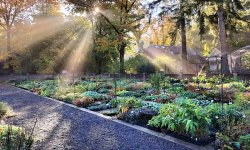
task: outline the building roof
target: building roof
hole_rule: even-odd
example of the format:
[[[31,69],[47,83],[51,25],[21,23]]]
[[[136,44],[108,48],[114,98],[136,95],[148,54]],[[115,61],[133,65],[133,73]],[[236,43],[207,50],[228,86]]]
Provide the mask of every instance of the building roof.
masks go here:
[[[210,58],[211,57],[221,57],[221,51],[219,49],[215,48],[213,50],[208,57]]]
[[[182,47],[180,46],[173,46],[155,45],[151,45],[147,48],[143,49],[143,53],[147,55],[148,57],[153,58],[158,55],[158,56],[162,55],[166,55],[174,57],[180,57],[181,51],[182,51]],[[201,54],[199,50],[193,48],[189,48],[187,49],[188,61],[195,64],[198,63],[204,63],[206,60]]]
[[[246,46],[237,50],[232,53],[232,55],[241,55],[247,52],[250,52],[250,45],[249,45],[247,46]]]

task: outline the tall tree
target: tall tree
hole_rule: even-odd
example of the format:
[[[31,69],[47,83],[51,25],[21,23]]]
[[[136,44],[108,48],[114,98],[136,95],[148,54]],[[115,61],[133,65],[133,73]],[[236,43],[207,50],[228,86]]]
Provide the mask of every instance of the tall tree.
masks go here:
[[[171,18],[175,23],[176,28],[172,34],[171,32],[173,41],[175,41],[177,35],[177,31],[180,30],[181,39],[182,53],[182,57],[183,61],[187,60],[187,45],[186,41],[187,41],[186,33],[186,29],[187,23],[188,25],[190,21],[189,16],[191,15],[192,11],[190,7],[190,1],[186,0],[167,0],[169,1],[163,0],[156,0],[148,4],[151,11],[150,14],[150,16],[152,16],[153,10],[157,7],[161,7],[161,10],[159,14],[160,17],[167,15],[171,17]]]
[[[6,37],[7,43],[6,48],[7,46],[7,51],[11,51],[11,30],[13,26],[18,19],[18,16],[23,12],[33,5],[35,4],[35,0],[0,0],[0,26],[2,26],[6,32]]]
[[[105,72],[110,68],[108,68],[113,62],[117,61],[117,58],[119,54],[116,47],[113,45],[117,45],[119,41],[117,38],[117,33],[113,31],[114,29],[108,24],[110,23],[105,22],[105,19],[101,17],[100,16],[96,24],[96,30],[94,31],[95,33],[94,44],[92,52],[93,61],[90,62],[92,62],[92,66],[96,66],[91,68],[97,69],[95,70],[91,70],[96,72],[99,74],[103,72]]]
[[[222,57],[221,61],[222,73],[229,73],[228,54],[230,53],[229,48],[227,45],[227,33],[237,31],[237,25],[238,21],[242,21],[246,22],[247,20],[245,16],[241,14],[241,11],[246,11],[243,6],[243,1],[239,0],[218,0],[220,1],[214,0],[199,0],[194,2],[192,7],[198,12],[197,14],[198,16],[200,28],[200,33],[201,35],[205,33],[205,18],[206,18],[212,23],[218,24],[219,36],[220,46]],[[214,12],[214,13],[207,14],[204,10],[205,6],[207,9],[208,7],[213,8]]]
[[[143,15],[142,11],[137,11],[142,8],[141,4],[139,0],[112,0],[108,1],[104,0],[93,1],[87,0],[67,0],[70,2],[74,4],[76,9],[82,11],[93,11],[96,5],[97,6],[101,9],[99,15],[105,19],[113,29],[113,31],[117,33],[117,38],[119,41],[118,45],[117,45],[119,53],[120,65],[120,73],[124,73],[125,72],[124,65],[124,59],[126,47],[128,46],[130,36],[128,33],[132,31],[132,29],[134,29],[138,27],[139,21],[143,18],[144,14]],[[112,12],[112,18],[108,17],[110,16],[109,14],[105,14],[105,10],[108,10]]]

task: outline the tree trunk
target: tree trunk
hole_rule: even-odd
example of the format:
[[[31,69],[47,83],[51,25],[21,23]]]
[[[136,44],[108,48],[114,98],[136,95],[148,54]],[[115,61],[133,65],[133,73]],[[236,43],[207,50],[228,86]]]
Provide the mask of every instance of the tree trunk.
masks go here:
[[[125,73],[124,63],[125,49],[127,45],[127,44],[123,42],[120,46],[119,48],[120,60],[120,73],[123,74]]]
[[[182,50],[182,58],[185,60],[187,60],[187,53],[186,38],[186,32],[185,19],[183,18],[181,22],[181,36]]]
[[[185,22],[184,13],[181,21],[181,41],[182,45],[181,58],[182,56],[181,65],[180,74],[180,78],[182,78],[183,74],[184,66],[185,62],[187,59],[187,48],[186,44],[187,46],[186,41],[186,26]]]
[[[98,59],[97,62],[97,66],[98,66],[97,70],[98,72],[96,73],[101,74],[102,72],[102,64],[101,59]]]
[[[14,72],[14,67],[12,63],[13,58],[11,48],[11,27],[9,26],[7,26],[6,32],[7,36],[6,43],[7,41],[6,49],[7,47],[7,52],[10,53],[10,57],[8,59],[8,70],[10,74]]]
[[[7,51],[10,52],[11,52],[11,41],[10,43],[11,39],[11,29],[8,25],[6,30],[7,38],[7,46],[6,44],[7,48]]]
[[[219,34],[220,40],[221,56],[222,56],[221,59],[221,66],[222,72],[223,74],[230,73],[229,71],[228,58],[227,54],[228,54],[226,43],[226,33],[225,29],[224,14],[223,4],[220,4],[218,8],[218,18]]]

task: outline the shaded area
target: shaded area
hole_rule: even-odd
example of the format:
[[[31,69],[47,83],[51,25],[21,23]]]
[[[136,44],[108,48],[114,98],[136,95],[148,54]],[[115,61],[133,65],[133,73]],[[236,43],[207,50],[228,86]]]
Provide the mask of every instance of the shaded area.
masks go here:
[[[154,136],[145,133],[137,130],[94,115],[50,100],[6,85],[0,85],[0,100],[2,100],[10,105],[18,115],[16,117],[8,119],[7,122],[8,123],[24,127],[30,130],[35,122],[35,118],[38,117],[37,125],[34,134],[36,141],[33,148],[36,149],[77,149],[75,150],[84,149],[100,149],[105,150],[118,149],[131,150],[129,149],[158,150],[168,149],[185,150],[187,148]]]

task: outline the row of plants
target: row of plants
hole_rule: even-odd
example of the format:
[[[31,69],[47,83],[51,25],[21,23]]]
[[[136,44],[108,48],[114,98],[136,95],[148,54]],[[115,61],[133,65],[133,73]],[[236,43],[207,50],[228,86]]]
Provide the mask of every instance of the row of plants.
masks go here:
[[[86,80],[75,81],[62,79],[38,81],[31,81],[13,82],[18,87],[23,88],[34,92],[43,96],[47,96],[73,104],[79,107],[82,107],[108,115],[116,116],[119,119],[135,124],[150,128],[159,131],[197,143],[206,144],[216,137],[220,140],[217,145],[225,147],[237,147],[236,145],[243,147],[247,145],[242,139],[246,139],[249,132],[249,110],[250,94],[249,82],[231,78],[223,78],[223,91],[224,95],[223,108],[222,114],[221,91],[220,77],[216,76],[209,78],[201,76],[197,78],[182,80],[163,76],[162,74],[157,73],[150,76],[150,79],[146,81],[121,79],[116,81],[112,79],[100,78],[93,78]],[[235,128],[239,126],[248,127],[236,136],[227,133],[228,128]]]

